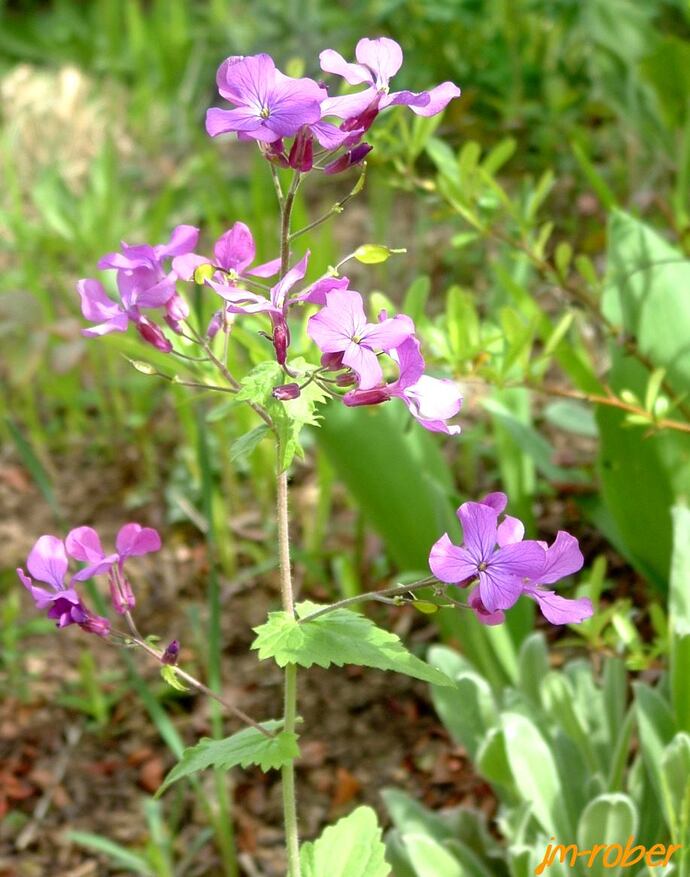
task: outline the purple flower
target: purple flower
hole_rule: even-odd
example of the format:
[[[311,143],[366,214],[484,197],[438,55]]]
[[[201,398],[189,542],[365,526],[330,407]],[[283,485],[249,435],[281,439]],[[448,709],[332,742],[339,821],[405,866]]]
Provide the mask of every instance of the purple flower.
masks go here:
[[[88,564],[73,576],[73,581],[83,581],[107,572],[113,606],[117,612],[121,614],[134,608],[136,601],[129,581],[124,573],[124,563],[130,556],[138,556],[160,550],[161,546],[160,536],[155,529],[143,527],[136,523],[127,523],[119,531],[116,538],[116,552],[106,556],[97,532],[92,527],[84,526],[73,529],[67,536],[65,543],[67,552],[73,559]]]
[[[400,398],[407,406],[411,414],[428,430],[453,435],[460,433],[460,426],[450,425],[446,422],[457,414],[462,404],[462,398],[455,382],[431,377],[424,374],[425,362],[421,353],[419,340],[414,337],[409,337],[396,349],[390,352],[391,357],[398,363],[400,371],[397,381],[367,390],[356,389],[346,393],[342,400],[351,407],[360,405],[377,404],[395,397]]]
[[[367,322],[361,295],[353,290],[336,290],[326,294],[327,304],[318,313],[309,319],[307,332],[323,353],[342,353],[342,364],[354,370],[359,377],[359,386],[363,391],[381,386],[383,377],[376,350],[388,351],[398,347],[414,333],[414,325],[408,316],[401,315],[372,324]]]
[[[564,531],[558,531],[554,543],[548,547],[543,543],[546,555],[545,565],[541,573],[535,581],[523,584],[523,593],[537,602],[542,613],[549,622],[556,625],[578,623],[592,616],[593,608],[589,598],[566,599],[542,586],[556,583],[561,579],[580,570],[584,561],[576,538]]]
[[[100,281],[93,279],[82,279],[77,284],[83,317],[97,324],[81,331],[86,337],[96,337],[114,332],[125,332],[129,322],[133,322],[143,339],[166,353],[173,348],[159,327],[141,313],[142,308],[166,307],[166,316],[172,320],[173,326],[181,317],[183,307],[175,289],[176,273],[164,270],[163,259],[179,256],[193,249],[198,239],[198,229],[183,224],[174,229],[170,239],[166,244],[152,246],[147,244],[135,245],[122,244],[121,252],[109,253],[99,261],[98,266],[101,270],[115,269],[120,302],[114,302],[106,293]]]
[[[498,512],[491,506],[475,502],[466,502],[457,511],[463,530],[463,547],[454,545],[446,532],[432,547],[429,559],[430,569],[440,581],[464,585],[478,578],[481,603],[488,613],[509,609],[524,591],[524,579],[538,582],[545,565],[545,549],[536,541],[521,541],[525,528],[519,520],[506,515],[502,523],[498,525]]]
[[[409,106],[417,115],[432,116],[441,112],[452,99],[459,97],[460,89],[451,82],[445,82],[427,91],[416,93],[408,91],[390,93],[390,80],[402,66],[403,56],[402,50],[398,43],[388,38],[375,39],[362,38],[357,44],[355,52],[357,63],[348,63],[338,52],[328,49],[320,54],[321,68],[326,72],[341,76],[351,85],[366,84],[368,88],[356,94],[330,98],[324,101],[324,110],[348,121],[350,128],[368,129],[378,112],[392,105],[402,104]]]
[[[268,143],[296,134],[302,126],[319,122],[322,114],[321,102],[327,93],[316,82],[307,78],[296,79],[287,76],[276,69],[273,59],[267,53],[253,56],[230,56],[219,68],[216,80],[221,96],[236,106],[230,110],[212,108],[208,110],[206,118],[206,130],[211,137],[228,132],[236,132],[241,139],[252,139]]]
[[[203,265],[210,265],[223,274],[222,281],[225,285],[235,286],[237,281],[244,277],[269,277],[275,275],[280,267],[280,258],[250,268],[255,259],[256,249],[252,233],[244,222],[237,222],[215,242],[213,261],[201,255],[191,252],[175,257],[172,262],[173,270],[181,280],[189,281],[193,280],[196,269]]]
[[[43,535],[37,540],[27,559],[27,566],[30,576],[26,575],[23,569],[18,568],[17,573],[22,584],[27,588],[39,610],[47,610],[47,617],[56,620],[58,627],[64,627],[74,623],[79,624],[85,631],[108,637],[110,625],[107,619],[93,614],[85,607],[76,591],[73,587],[65,587],[64,580],[69,565],[64,543],[53,535]],[[34,584],[34,579],[46,587],[40,587]]]
[[[176,665],[178,660],[180,648],[179,640],[172,640],[161,655],[161,663],[165,665]]]

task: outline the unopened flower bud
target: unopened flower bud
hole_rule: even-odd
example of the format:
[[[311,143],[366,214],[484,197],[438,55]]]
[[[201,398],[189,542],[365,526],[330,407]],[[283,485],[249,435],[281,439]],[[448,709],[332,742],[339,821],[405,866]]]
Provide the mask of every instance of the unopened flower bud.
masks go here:
[[[294,169],[303,172],[307,172],[311,170],[313,166],[313,138],[307,127],[302,127],[298,132],[294,140],[289,156],[288,163]]]
[[[272,163],[285,168],[289,167],[290,165],[288,158],[285,154],[283,141],[282,138],[273,142],[261,146],[264,156]]]
[[[275,324],[272,339],[276,355],[276,359],[279,365],[285,366],[287,358],[287,351],[290,341],[290,335],[286,322],[282,321]]]
[[[85,631],[106,638],[110,633],[110,623],[108,619],[101,616],[95,615],[87,610],[85,620],[79,622],[79,626]]]
[[[321,364],[323,368],[334,371],[337,371],[343,368],[343,352],[330,352],[322,354],[321,358]]]
[[[287,401],[295,399],[300,396],[300,386],[296,383],[292,382],[287,384],[281,385],[276,387],[271,391],[274,398],[280,401]]]
[[[166,310],[165,320],[172,330],[178,334],[182,334],[182,329],[181,324],[189,315],[189,307],[184,299],[176,292],[168,301],[165,306]]]
[[[180,648],[179,641],[173,640],[168,644],[161,657],[161,662],[166,665],[176,665],[178,660]]]
[[[379,113],[379,104],[380,96],[377,94],[365,110],[358,115],[344,121],[339,128],[343,131],[350,131],[360,136],[364,134],[371,126]]]
[[[361,143],[339,157],[324,167],[324,173],[328,175],[333,175],[344,171],[355,165],[360,164],[373,148],[369,143]]]
[[[390,396],[385,387],[377,387],[365,390],[354,390],[345,394],[343,398],[344,403],[349,407],[353,407],[378,404],[389,400]]]
[[[348,369],[348,370],[336,376],[335,380],[337,386],[344,387],[351,386],[356,383],[357,378],[352,370]]]
[[[136,322],[136,328],[143,340],[162,352],[168,353],[172,351],[172,345],[163,333],[161,329],[145,317],[141,316]]]

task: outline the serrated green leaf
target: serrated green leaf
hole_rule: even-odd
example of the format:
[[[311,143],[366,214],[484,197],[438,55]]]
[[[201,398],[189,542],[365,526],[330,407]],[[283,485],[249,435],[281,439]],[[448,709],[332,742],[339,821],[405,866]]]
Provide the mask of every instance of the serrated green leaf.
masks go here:
[[[397,672],[440,686],[453,686],[453,682],[443,673],[411,654],[396,635],[380,628],[370,619],[345,609],[338,609],[313,620],[300,623],[283,612],[271,612],[266,623],[254,629],[257,636],[251,648],[258,650],[260,661],[272,657],[282,668],[290,662],[306,667],[352,664]],[[302,618],[324,607],[305,601],[296,607],[297,615]]]
[[[381,831],[374,811],[371,807],[361,806],[332,826],[327,827],[316,841],[305,843],[301,846],[300,855],[302,877],[370,877],[389,877],[391,869],[385,859],[385,846],[381,839]]]
[[[261,424],[234,441],[231,446],[229,456],[232,463],[246,459],[256,448],[266,435],[270,433],[269,427],[265,424]]]
[[[257,764],[263,771],[279,768],[299,756],[298,738],[296,734],[283,731],[272,737],[267,737],[255,728],[249,727],[221,740],[203,738],[194,746],[185,749],[177,765],[168,773],[156,794],[159,797],[169,786],[180,779],[210,767],[229,769],[236,766],[246,767]],[[281,727],[282,721],[272,720],[261,724],[268,732],[274,732]]]
[[[275,360],[270,360],[258,363],[240,382],[240,389],[234,399],[238,401],[248,401],[257,404],[264,404],[271,396],[273,388],[282,382],[283,373],[281,368]]]
[[[174,667],[170,665],[163,665],[160,671],[162,677],[166,683],[176,690],[183,691],[189,691],[188,687],[184,685],[175,672]]]

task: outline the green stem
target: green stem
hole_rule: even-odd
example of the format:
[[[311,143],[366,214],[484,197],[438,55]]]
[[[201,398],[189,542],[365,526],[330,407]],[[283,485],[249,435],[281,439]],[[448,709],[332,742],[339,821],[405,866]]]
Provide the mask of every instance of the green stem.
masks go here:
[[[388,602],[388,598],[409,594],[430,587],[438,580],[432,576],[425,579],[406,585],[400,585],[378,591],[358,594],[329,605],[299,619],[300,624],[310,621],[339,609],[362,602],[371,601],[379,601]]]
[[[276,443],[277,460],[276,479],[277,492],[276,511],[281,597],[283,609],[291,618],[295,616],[291,569],[289,534],[288,474],[283,465],[283,448],[279,438]],[[296,799],[294,761],[290,761],[282,767],[281,771],[286,848],[288,868],[287,877],[301,877]],[[295,171],[287,193],[281,203],[281,232],[280,237],[281,279],[287,273],[289,262],[290,221],[296,193],[300,183],[300,173]],[[284,731],[290,735],[295,731],[297,708],[297,666],[289,663],[285,669],[284,694]]]

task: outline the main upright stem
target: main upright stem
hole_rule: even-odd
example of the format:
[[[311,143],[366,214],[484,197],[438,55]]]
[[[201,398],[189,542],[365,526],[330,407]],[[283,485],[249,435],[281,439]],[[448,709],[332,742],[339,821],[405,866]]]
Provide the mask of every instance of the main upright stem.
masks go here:
[[[291,618],[295,615],[292,583],[289,533],[288,477],[283,465],[282,445],[277,440],[277,502],[276,507],[281,597],[283,609]],[[301,877],[295,784],[294,762],[290,761],[281,768],[286,847],[288,864],[288,877]],[[301,176],[295,171],[289,190],[281,202],[281,234],[280,238],[281,278],[287,273],[289,262],[289,244],[291,213]],[[288,664],[285,669],[284,688],[284,732],[294,733],[297,713],[297,664]]]

